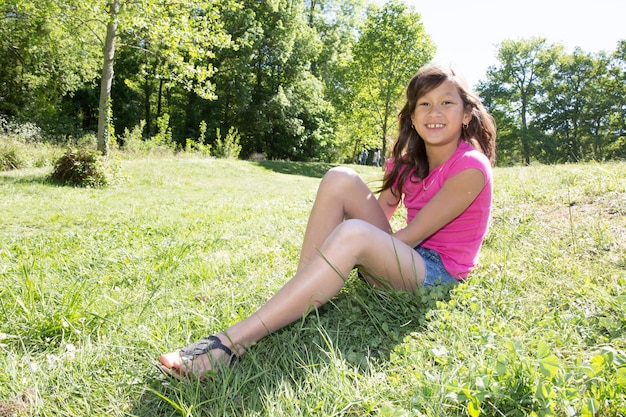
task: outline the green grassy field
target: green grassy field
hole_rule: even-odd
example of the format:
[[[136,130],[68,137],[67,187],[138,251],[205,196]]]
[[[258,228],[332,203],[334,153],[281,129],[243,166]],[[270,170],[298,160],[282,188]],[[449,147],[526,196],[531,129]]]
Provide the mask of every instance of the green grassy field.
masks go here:
[[[105,189],[79,189],[47,184],[48,168],[0,172],[0,416],[330,416],[624,416],[626,410],[626,163],[497,168],[493,222],[482,252],[482,262],[467,282],[447,292],[442,288],[412,294],[371,290],[353,275],[333,302],[253,346],[235,367],[205,383],[165,379],[154,366],[159,354],[215,332],[250,314],[295,272],[300,242],[319,180],[329,165],[172,158],[121,161],[123,182]],[[376,188],[380,169],[355,167]]]

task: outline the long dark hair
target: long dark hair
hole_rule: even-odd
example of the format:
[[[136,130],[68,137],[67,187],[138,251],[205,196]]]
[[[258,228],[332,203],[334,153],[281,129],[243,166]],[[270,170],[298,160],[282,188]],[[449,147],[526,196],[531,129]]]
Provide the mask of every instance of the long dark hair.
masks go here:
[[[472,117],[467,126],[462,128],[461,139],[473,145],[484,153],[489,159],[492,165],[495,163],[495,149],[496,127],[494,119],[485,109],[480,99],[468,86],[465,80],[452,69],[433,65],[421,68],[408,84],[406,92],[406,102],[399,114],[400,131],[392,152],[392,156],[395,161],[393,169],[385,175],[381,191],[392,187],[397,183],[399,198],[402,193],[402,186],[408,180],[419,182],[428,176],[429,172],[428,158],[424,141],[413,127],[411,117],[415,110],[418,99],[439,86],[447,80],[454,82],[462,99],[465,109],[471,113]],[[408,178],[413,170],[413,178]]]

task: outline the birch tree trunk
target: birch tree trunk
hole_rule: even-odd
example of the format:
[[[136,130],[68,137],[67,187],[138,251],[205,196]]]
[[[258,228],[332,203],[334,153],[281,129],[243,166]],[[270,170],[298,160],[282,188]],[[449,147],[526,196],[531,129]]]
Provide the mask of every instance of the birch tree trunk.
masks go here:
[[[99,105],[97,141],[97,148],[104,156],[108,155],[110,134],[109,130],[111,118],[110,104],[111,96],[111,89],[114,71],[115,40],[117,27],[117,16],[121,7],[120,0],[112,0],[110,4],[109,15],[109,22],[107,26],[106,38],[103,50],[104,54],[104,59],[102,71]]]

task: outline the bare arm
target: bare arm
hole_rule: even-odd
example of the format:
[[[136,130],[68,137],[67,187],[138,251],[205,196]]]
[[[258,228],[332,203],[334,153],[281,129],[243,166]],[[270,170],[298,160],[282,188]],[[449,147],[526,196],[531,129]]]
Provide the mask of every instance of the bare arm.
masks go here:
[[[441,189],[424,207],[415,217],[407,227],[395,233],[394,236],[410,246],[414,247],[443,227],[462,213],[474,200],[486,184],[483,174],[479,169],[470,168],[462,171],[445,181]]]

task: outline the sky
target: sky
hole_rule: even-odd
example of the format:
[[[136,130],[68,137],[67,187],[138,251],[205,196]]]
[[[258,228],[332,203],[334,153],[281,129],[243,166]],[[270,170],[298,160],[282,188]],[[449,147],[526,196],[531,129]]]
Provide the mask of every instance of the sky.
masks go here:
[[[619,40],[626,40],[626,0],[526,0],[522,1],[492,0],[403,0],[406,4],[412,6],[416,12],[421,14],[426,33],[430,35],[437,47],[434,62],[445,65],[452,65],[461,72],[472,86],[485,79],[486,70],[489,66],[497,64],[497,46],[504,40],[518,40],[540,37],[546,38],[548,44],[562,44],[568,54],[577,46],[587,53],[595,53],[600,51],[615,52]]]

